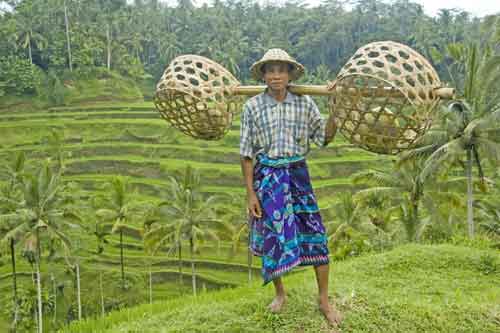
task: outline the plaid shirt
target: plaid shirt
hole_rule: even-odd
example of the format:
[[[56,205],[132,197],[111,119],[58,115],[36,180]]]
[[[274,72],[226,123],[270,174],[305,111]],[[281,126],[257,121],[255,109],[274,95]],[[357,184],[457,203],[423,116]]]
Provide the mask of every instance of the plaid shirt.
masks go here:
[[[264,92],[248,100],[245,104],[241,119],[240,140],[240,155],[252,158],[259,153],[264,153],[271,158],[294,156],[304,156],[309,152],[311,139],[318,146],[325,146],[325,132],[326,122],[321,116],[318,108],[312,99],[308,96],[301,96],[295,95],[288,91],[285,100],[280,103]]]

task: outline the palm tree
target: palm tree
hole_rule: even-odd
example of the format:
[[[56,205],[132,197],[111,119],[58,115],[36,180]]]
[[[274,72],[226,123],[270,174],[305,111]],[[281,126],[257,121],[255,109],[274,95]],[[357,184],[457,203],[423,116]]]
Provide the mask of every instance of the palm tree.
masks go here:
[[[386,209],[389,211],[399,210],[402,224],[403,223],[408,241],[417,241],[422,233],[421,206],[424,204],[445,200],[455,202],[456,194],[445,191],[440,191],[439,183],[433,188],[424,191],[424,180],[428,180],[422,174],[422,161],[414,160],[411,162],[401,163],[396,166],[395,170],[381,171],[383,170],[364,170],[357,173],[353,176],[354,183],[367,185],[372,187],[358,191],[354,196],[354,200],[364,202],[368,199],[385,197],[390,203]]]
[[[15,210],[20,200],[20,188],[23,184],[23,180],[25,160],[25,156],[23,152],[19,152],[16,156],[12,165],[6,165],[4,172],[7,180],[7,185],[0,190],[0,212],[8,214]],[[18,320],[18,307],[17,284],[15,249],[15,245],[21,235],[16,233],[16,223],[0,223],[0,235],[3,235],[0,239],[0,244],[8,243],[11,256],[12,273],[13,293],[13,307],[14,311],[13,316],[13,327],[15,331]],[[0,214],[0,216],[0,222],[2,219]]]
[[[473,179],[472,175],[473,167],[476,166],[480,180],[484,185],[484,170],[482,158],[489,159],[494,166],[500,158],[500,144],[488,135],[498,123],[500,119],[500,108],[492,113],[471,120],[472,115],[467,104],[459,103],[453,103],[449,113],[445,115],[446,120],[444,128],[440,134],[438,131],[429,132],[428,139],[435,141],[431,144],[416,148],[414,152],[418,154],[429,154],[421,176],[425,178],[441,169],[448,169],[457,164],[464,166],[467,183],[467,221],[469,236],[473,238],[475,230],[473,216]],[[411,156],[412,152],[408,152],[408,156]],[[465,163],[462,161],[465,154]]]
[[[189,239],[190,249],[192,281],[193,294],[196,296],[196,274],[194,258],[198,243],[210,238],[219,242],[220,240],[216,230],[216,225],[225,225],[223,221],[216,219],[215,212],[215,206],[220,197],[212,196],[204,198],[199,191],[200,189],[200,178],[198,172],[195,171],[188,165],[185,170],[183,180],[179,181],[173,177],[170,178],[170,192],[171,198],[169,202],[162,203],[165,207],[165,213],[168,218],[169,224],[164,224],[156,223],[151,225],[151,229],[145,234],[145,238],[150,247],[158,247],[169,240],[173,242],[173,246],[180,246],[180,240],[185,238]]]
[[[96,213],[98,217],[105,221],[112,221],[113,225],[111,233],[119,233],[120,241],[120,256],[121,278],[122,289],[126,289],[125,282],[123,243],[123,233],[127,231],[137,232],[139,230],[131,226],[130,223],[133,219],[134,215],[138,211],[137,207],[139,204],[134,202],[132,198],[130,186],[128,179],[123,177],[115,177],[111,180],[109,193],[106,199],[106,208],[99,209]]]
[[[393,237],[385,229],[385,221],[381,225],[378,215],[371,216],[370,211],[375,209],[369,207],[367,203],[354,197],[350,192],[342,193],[339,197],[339,201],[333,205],[335,219],[325,223],[329,243],[336,256],[341,256],[357,254],[366,246],[372,246],[376,243],[381,243],[381,238]],[[386,214],[390,216],[393,213],[388,209]]]
[[[339,203],[334,206],[335,215],[340,222],[332,221],[325,223],[328,231],[328,241],[332,243],[336,242],[340,238],[344,235],[347,229],[357,229],[360,223],[361,217],[359,211],[360,211],[359,207],[355,202],[351,194],[349,193],[343,193],[340,195],[340,199]]]
[[[95,253],[98,255],[102,255],[105,249],[104,245],[109,243],[108,238],[111,234],[113,223],[102,219],[102,216],[97,216],[102,205],[101,201],[98,198],[94,197],[91,206],[94,213],[86,214],[85,219],[87,222],[85,225],[85,230],[88,235],[95,237],[96,242],[96,246]]]
[[[165,205],[169,202],[168,199],[159,203],[146,210],[149,212],[144,222],[143,229],[143,238],[145,250],[152,255],[155,255],[163,246],[167,246],[169,249],[167,253],[167,257],[173,250],[177,249],[178,253],[178,259],[177,261],[179,273],[179,283],[183,285],[183,275],[182,268],[183,264],[182,259],[182,240],[186,238],[183,232],[183,226],[180,224],[175,225],[165,212]]]
[[[113,225],[113,223],[103,220],[99,215],[98,217],[99,210],[102,204],[102,198],[94,197],[91,204],[94,213],[93,216],[87,216],[85,220],[90,220],[93,222],[87,224],[86,229],[87,233],[90,234],[96,238],[96,254],[99,255],[104,252],[104,245],[109,243],[107,237],[111,236],[111,232]]]
[[[423,185],[420,180],[420,170],[417,165],[386,171],[369,169],[358,172],[353,177],[354,184],[364,184],[372,187],[358,191],[355,195],[355,200],[363,202],[374,197],[383,198],[392,202],[391,209],[407,203],[411,210],[411,217],[408,219],[402,219],[405,229],[408,241],[414,241],[416,237],[416,231],[419,224],[419,209],[422,197],[424,194],[423,189]]]
[[[35,20],[36,17],[39,12],[37,5],[34,1],[30,0],[31,1],[24,1],[15,7],[18,14],[15,21],[18,41],[21,47],[28,50],[28,58],[33,65],[33,49],[34,43],[42,51],[48,43],[45,37],[36,31]]]
[[[449,56],[453,62],[450,66],[457,72],[452,78],[462,98],[450,104],[447,110],[440,115],[442,121],[423,136],[419,142],[419,146],[403,155],[403,159],[407,160],[416,157],[426,157],[426,162],[422,172],[422,177],[426,178],[440,169],[448,169],[457,163],[463,165],[467,180],[467,219],[468,231],[470,238],[474,236],[472,171],[474,164],[477,168],[480,179],[484,179],[482,160],[486,159],[491,161],[493,165],[497,164],[500,157],[500,144],[494,134],[500,121],[500,92],[497,86],[500,79],[500,55],[495,55],[488,45],[481,50],[476,44],[466,45],[456,43],[448,45],[447,50]],[[465,158],[465,163],[461,161]]]
[[[17,239],[24,244],[24,253],[35,265],[37,280],[38,308],[38,328],[40,333],[43,327],[42,322],[42,310],[40,266],[42,233],[52,240],[62,245],[66,259],[69,252],[71,243],[66,231],[77,226],[68,221],[76,219],[78,217],[64,206],[67,204],[67,197],[65,194],[65,187],[61,182],[61,177],[60,173],[53,173],[47,162],[39,168],[36,174],[25,174],[22,190],[23,199],[19,204],[15,211],[9,214],[5,214],[1,217],[4,221],[8,221],[16,226],[4,239]]]

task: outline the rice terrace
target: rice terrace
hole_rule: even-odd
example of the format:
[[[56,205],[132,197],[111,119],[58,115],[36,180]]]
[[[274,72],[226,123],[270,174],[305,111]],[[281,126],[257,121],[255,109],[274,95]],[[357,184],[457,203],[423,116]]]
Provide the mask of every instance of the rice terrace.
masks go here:
[[[444,1],[438,12],[430,13],[424,1],[274,1],[50,0],[0,0],[0,332],[500,332],[500,6],[490,3],[487,15],[451,7]]]

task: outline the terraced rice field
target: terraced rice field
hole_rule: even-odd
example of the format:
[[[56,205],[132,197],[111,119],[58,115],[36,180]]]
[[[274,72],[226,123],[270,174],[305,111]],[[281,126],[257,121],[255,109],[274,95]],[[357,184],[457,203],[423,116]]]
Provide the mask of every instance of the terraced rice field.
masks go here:
[[[203,185],[202,190],[207,193],[226,193],[238,198],[244,205],[244,192],[239,162],[239,117],[235,122],[227,136],[221,141],[203,141],[190,138],[170,127],[159,117],[151,102],[126,105],[98,105],[58,108],[28,113],[21,110],[5,112],[0,111],[0,159],[10,159],[16,151],[24,151],[30,160],[47,158],[50,154],[48,138],[53,130],[63,134],[66,170],[63,179],[79,184],[83,190],[83,198],[90,198],[103,192],[105,186],[115,174],[128,176],[138,200],[156,201],[165,190],[170,176],[179,176],[188,164],[200,171]],[[183,287],[179,286],[178,262],[176,252],[167,256],[166,250],[151,258],[145,254],[138,235],[129,235],[125,237],[126,247],[125,271],[132,288],[130,293],[126,293],[119,300],[132,304],[142,297],[142,302],[146,302],[150,266],[152,273],[155,298],[169,298],[188,292],[190,287],[189,250],[187,244],[183,245]],[[313,148],[308,159],[311,177],[325,218],[331,217],[331,206],[336,200],[336,193],[354,189],[350,177],[356,171],[371,166],[390,165],[389,158],[369,153],[355,148],[339,137],[326,149]],[[104,286],[118,285],[120,271],[118,237],[111,236],[103,254],[98,255],[94,252],[97,246],[95,238],[89,233],[82,236],[81,232],[75,231],[75,236],[78,240],[71,261],[81,265],[83,292],[89,295],[84,304],[84,315],[98,312],[99,292],[96,282],[102,279]],[[230,245],[224,241],[219,250],[212,244],[206,244],[196,256],[201,290],[233,286],[247,282],[246,262],[247,258],[245,251],[230,256]],[[66,303],[58,312],[58,317],[67,318],[74,316],[74,285],[67,285],[69,273],[60,257],[54,263],[44,262],[41,267],[44,274],[43,284],[47,289],[53,281],[67,281],[58,287],[66,290],[65,297]],[[3,305],[10,292],[10,267],[8,258],[4,257],[0,259],[0,291]],[[19,281],[24,286],[32,285],[31,267],[20,257],[18,261]],[[105,287],[104,294],[109,301],[116,295]],[[258,275],[259,262],[254,262],[254,276]],[[0,332],[7,326],[0,324]]]
[[[29,113],[18,112],[6,114],[0,113],[0,130],[3,134],[0,143],[0,156],[4,159],[16,151],[25,151],[30,158],[42,158],[48,156],[47,138],[52,129],[64,133],[67,170],[65,174],[67,179],[83,184],[86,189],[93,189],[116,174],[130,176],[133,183],[146,194],[154,196],[166,182],[169,176],[176,176],[182,173],[183,168],[188,164],[200,170],[205,190],[214,193],[243,193],[238,151],[239,131],[238,117],[226,137],[220,141],[206,141],[196,140],[183,135],[168,126],[166,122],[159,118],[152,104],[143,103],[136,105],[105,105],[99,106],[55,108],[43,112]],[[380,162],[388,158],[359,150],[339,138],[326,149],[313,149],[310,154],[309,163],[310,171],[320,202],[329,202],[334,193],[345,190],[351,186],[349,177],[355,172],[369,166],[380,166]]]

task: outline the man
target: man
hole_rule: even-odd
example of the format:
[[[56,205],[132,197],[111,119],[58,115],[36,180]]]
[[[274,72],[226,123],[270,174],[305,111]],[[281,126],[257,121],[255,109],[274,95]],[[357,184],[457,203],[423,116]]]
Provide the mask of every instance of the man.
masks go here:
[[[267,86],[266,91],[248,100],[245,104],[241,122],[240,145],[241,165],[246,186],[249,216],[251,225],[250,238],[250,248],[255,255],[262,257],[262,271],[264,285],[273,280],[276,296],[268,308],[273,312],[279,312],[287,300],[281,276],[299,265],[314,265],[319,291],[319,309],[332,326],[341,322],[341,314],[328,302],[328,281],[329,265],[327,239],[311,184],[304,156],[309,152],[311,141],[324,148],[335,136],[337,128],[331,115],[327,121],[323,120],[315,103],[309,96],[297,96],[286,90],[290,81],[298,79],[304,73],[304,67],[281,49],[271,49],[258,61],[251,66],[251,73],[255,79],[264,81]]]

